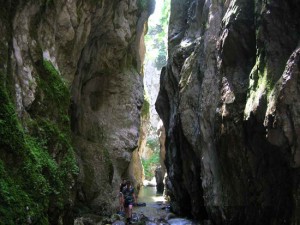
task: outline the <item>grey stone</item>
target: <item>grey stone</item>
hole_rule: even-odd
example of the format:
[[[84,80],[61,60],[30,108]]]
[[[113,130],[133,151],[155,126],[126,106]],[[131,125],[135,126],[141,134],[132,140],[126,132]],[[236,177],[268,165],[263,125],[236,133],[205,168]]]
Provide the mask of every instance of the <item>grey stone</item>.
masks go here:
[[[144,95],[143,90],[142,64],[145,50],[143,45],[144,31],[145,25],[150,14],[153,10],[152,6],[142,10],[138,8],[138,1],[118,0],[112,1],[108,0],[100,1],[64,0],[60,1],[18,1],[14,6],[13,14],[9,17],[12,21],[4,21],[5,17],[1,16],[0,27],[4,35],[0,39],[11,48],[9,63],[0,67],[11,68],[13,98],[16,103],[17,112],[22,121],[31,118],[35,109],[39,107],[39,101],[44,98],[38,79],[42,70],[38,67],[44,62],[49,60],[71,91],[70,108],[72,130],[66,127],[67,132],[72,132],[79,169],[79,173],[76,183],[76,193],[72,193],[68,207],[73,207],[75,201],[78,206],[96,213],[105,214],[111,214],[118,203],[118,188],[121,177],[125,175],[131,178],[137,188],[143,181],[142,167],[139,157],[139,149],[145,136],[140,137],[140,127],[145,121],[141,114]],[[1,60],[3,55],[7,56],[7,51],[1,48]],[[5,22],[12,26],[9,34]],[[9,13],[12,10],[3,8]],[[53,221],[60,216],[55,215]],[[77,223],[83,223],[78,218]],[[61,215],[65,213],[62,209]]]
[[[162,70],[160,81],[160,90],[156,103],[156,109],[162,119],[166,132],[166,166],[168,174],[166,193],[170,196],[172,210],[181,215],[193,216],[202,220],[211,220],[213,224],[292,224],[299,220],[299,206],[299,151],[296,145],[298,134],[298,100],[299,96],[295,79],[299,74],[298,48],[299,38],[299,8],[296,1],[269,1],[265,2],[241,0],[237,1],[204,1],[198,0],[186,1],[172,0],[169,33],[168,65]]]
[[[155,174],[156,184],[157,192],[162,193],[163,193],[164,189],[164,176],[161,166],[158,166],[155,170]]]

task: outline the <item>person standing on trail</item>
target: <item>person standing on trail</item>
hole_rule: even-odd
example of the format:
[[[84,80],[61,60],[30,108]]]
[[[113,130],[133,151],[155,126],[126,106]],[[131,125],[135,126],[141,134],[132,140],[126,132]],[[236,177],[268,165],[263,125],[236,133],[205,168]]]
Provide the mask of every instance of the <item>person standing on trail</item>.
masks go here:
[[[124,188],[126,185],[126,180],[124,179],[123,178],[121,183],[120,183],[119,198],[120,212],[123,212],[124,210],[124,201],[123,194],[122,192]]]
[[[123,192],[124,206],[127,220],[127,224],[130,224],[131,222],[132,213],[132,209],[134,202],[135,204],[137,203],[136,198],[134,191],[134,189],[131,185],[131,183],[130,181],[126,181],[126,185],[123,189],[122,194]]]

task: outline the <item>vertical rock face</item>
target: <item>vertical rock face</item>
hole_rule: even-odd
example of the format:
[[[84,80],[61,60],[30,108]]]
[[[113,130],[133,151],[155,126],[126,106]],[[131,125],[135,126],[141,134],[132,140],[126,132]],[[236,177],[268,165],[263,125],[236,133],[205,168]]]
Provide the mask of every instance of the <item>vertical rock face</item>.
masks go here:
[[[188,0],[184,1],[172,0],[169,32],[169,57],[167,66],[162,70],[159,95],[155,106],[166,127],[166,165],[168,173],[167,187],[171,198],[173,209],[179,213],[204,219],[208,218],[217,224],[299,224],[300,178],[298,135],[298,101],[299,51],[300,29],[299,16],[300,9],[296,1],[291,0],[287,1],[250,1],[242,0],[220,1]]]
[[[150,126],[156,129],[158,128],[158,124],[160,119],[155,109],[155,103],[159,89],[159,84],[160,70],[157,69],[152,61],[148,60],[145,64],[145,68],[144,75],[145,73],[144,79],[145,89],[149,97],[150,105]]]
[[[143,102],[143,90],[142,77],[139,73],[141,68],[139,50],[140,40],[143,35],[143,26],[148,16],[147,11],[139,18],[137,13],[138,9],[136,2],[128,1],[114,2],[105,0],[92,18],[90,35],[86,45],[83,49],[77,71],[72,88],[73,113],[72,120],[75,141],[82,161],[81,166],[82,173],[79,179],[81,183],[80,200],[88,203],[93,209],[103,211],[103,203],[109,194],[112,200],[116,194],[111,189],[119,183],[121,175],[126,171],[131,159],[131,152],[136,148],[138,143],[140,122],[139,117]],[[104,183],[108,186],[100,185]]]
[[[135,0],[96,0],[84,1],[78,0],[20,1],[1,1],[0,23],[1,37],[0,51],[1,95],[1,105],[4,111],[0,113],[1,154],[0,171],[5,180],[0,180],[0,195],[6,196],[4,186],[12,189],[17,194],[19,187],[24,193],[19,199],[29,199],[36,194],[39,200],[39,193],[31,193],[30,186],[26,186],[20,178],[15,186],[12,175],[23,168],[22,162],[26,155],[32,154],[32,163],[38,165],[32,169],[38,174],[29,181],[42,188],[48,187],[50,191],[41,193],[41,199],[45,199],[37,209],[25,202],[19,207],[22,212],[12,211],[11,219],[0,209],[0,217],[6,216],[8,224],[25,224],[25,219],[37,224],[46,224],[69,223],[62,214],[75,202],[69,192],[76,193],[76,205],[101,214],[109,213],[116,195],[121,176],[125,174],[132,157],[132,152],[138,145],[140,122],[140,112],[143,105],[143,87],[141,70],[144,54],[143,46],[144,26],[154,6],[153,1]],[[19,147],[13,145],[17,136],[24,138],[19,142],[27,144],[22,147],[22,154],[10,154]],[[3,200],[7,211],[14,203],[8,197]],[[43,164],[49,157],[49,164],[40,166],[33,160],[41,160]],[[56,181],[58,175],[52,173],[54,169],[59,172],[60,178]],[[9,132],[15,132],[16,137],[8,137]],[[73,158],[76,152],[78,169]],[[64,197],[60,198],[64,190],[68,190]],[[51,196],[59,196],[60,203],[56,203],[57,198]],[[45,159],[43,150],[47,152]],[[24,209],[29,206],[28,212]],[[12,120],[7,120],[10,115]]]
[[[134,186],[135,187],[137,192],[138,192],[143,183],[144,179],[145,179],[144,174],[144,168],[143,168],[141,160],[146,147],[147,138],[148,132],[148,125],[150,117],[150,110],[149,112],[150,105],[146,98],[145,97],[144,102],[141,111],[141,124],[139,132],[139,136],[138,147],[133,151],[132,158],[129,165],[127,172],[126,177],[132,181]]]
[[[161,120],[158,125],[157,134],[158,138],[159,136],[160,150],[160,162],[161,170],[164,177],[166,173],[165,159],[166,157],[166,151],[165,144],[166,136],[165,129]]]

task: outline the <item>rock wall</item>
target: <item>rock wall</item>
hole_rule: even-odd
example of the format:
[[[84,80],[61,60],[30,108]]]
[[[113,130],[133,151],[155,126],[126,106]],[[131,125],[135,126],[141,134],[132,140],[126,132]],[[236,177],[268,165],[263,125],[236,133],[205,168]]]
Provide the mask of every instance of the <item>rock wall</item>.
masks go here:
[[[166,165],[168,173],[167,186],[172,208],[178,213],[203,219],[210,219],[216,224],[299,224],[300,178],[298,136],[298,103],[299,51],[300,29],[299,16],[300,8],[296,0],[281,1],[277,0],[262,1],[232,0],[173,0],[171,4],[171,13],[169,29],[169,57],[167,66],[162,70],[159,95],[155,106],[163,121],[166,131]]]
[[[158,124],[160,119],[155,109],[155,102],[158,94],[159,88],[159,84],[160,70],[159,70],[155,67],[154,62],[148,59],[145,64],[145,68],[144,75],[145,73],[144,80],[145,88],[147,95],[148,93],[150,104],[150,126],[155,130],[150,130],[151,134],[153,134],[158,127]]]
[[[165,146],[166,136],[165,129],[161,120],[158,125],[157,133],[158,139],[159,137],[160,151],[160,162],[161,170],[164,177],[166,173],[165,159],[166,157],[166,150]]]
[[[146,148],[146,144],[147,140],[149,123],[150,117],[150,103],[149,103],[147,98],[144,98],[144,101],[143,106],[141,112],[141,124],[139,134],[138,148],[137,148],[133,151],[132,158],[129,165],[126,176],[125,177],[133,182],[133,184],[135,188],[136,193],[138,193],[142,185],[145,178],[144,174],[144,170],[141,159],[142,159]]]
[[[110,213],[116,197],[121,176],[127,173],[133,150],[138,146],[140,123],[140,112],[143,105],[143,86],[141,70],[145,50],[143,46],[144,26],[154,7],[154,1],[136,0],[91,0],[85,1],[79,0],[1,1],[0,22],[1,38],[0,50],[1,100],[0,126],[1,140],[0,147],[1,197],[0,216],[6,224],[23,224],[31,222],[35,224],[72,224],[72,214],[90,212],[101,214]],[[23,179],[31,173],[27,182]],[[75,211],[69,211],[75,205]]]

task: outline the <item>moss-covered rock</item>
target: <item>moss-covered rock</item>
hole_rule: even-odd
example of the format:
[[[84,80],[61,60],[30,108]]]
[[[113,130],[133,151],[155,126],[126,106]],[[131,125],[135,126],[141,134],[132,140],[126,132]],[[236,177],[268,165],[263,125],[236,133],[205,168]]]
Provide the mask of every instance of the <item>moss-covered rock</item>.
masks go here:
[[[2,163],[3,190],[11,189],[13,193],[21,195],[13,198],[18,202],[11,202],[3,196],[2,212],[9,224],[25,224],[27,219],[36,224],[73,223],[65,217],[73,216],[71,210],[75,196],[74,179],[78,171],[74,156],[75,148],[80,170],[77,181],[77,199],[76,212],[89,211],[106,214],[113,209],[112,204],[117,203],[116,192],[120,176],[126,172],[131,159],[132,151],[137,147],[138,141],[141,111],[143,99],[142,76],[138,73],[143,57],[139,50],[144,32],[144,26],[150,11],[138,10],[137,2],[100,0],[82,1],[66,1],[46,0],[32,1],[18,0],[5,2],[0,10],[0,29],[2,33],[0,40],[0,57],[1,89],[4,93],[1,102],[0,132],[1,136],[0,150],[0,159]],[[21,211],[11,210],[11,214],[5,213],[15,205],[19,205],[23,209],[20,198],[27,200],[28,208],[22,215]],[[69,111],[72,116],[70,121]]]
[[[43,94],[48,103],[44,102],[39,102],[38,106],[53,105],[45,110],[36,106],[36,111],[33,117],[20,121],[17,115],[15,107],[8,93],[5,83],[5,76],[1,73],[0,94],[0,101],[1,105],[0,116],[0,147],[1,151],[0,158],[0,194],[1,198],[0,211],[1,222],[4,224],[23,224],[31,222],[35,224],[52,224],[52,222],[57,220],[55,211],[64,211],[67,203],[69,205],[70,193],[74,184],[74,175],[78,173],[73,148],[71,142],[68,114],[68,106],[69,92],[56,72],[52,71],[49,64],[45,64],[45,70],[50,77],[48,81],[46,90]]]
[[[4,224],[24,224],[30,219],[33,223],[44,224],[48,224],[48,212],[49,208],[60,210],[64,210],[65,205],[69,199],[70,191],[77,169],[69,135],[59,130],[52,122],[43,120],[31,121],[38,131],[36,135],[30,127],[26,130],[22,127],[21,123],[17,116],[15,109],[2,83],[0,90],[1,107],[0,116],[0,128],[1,138],[0,142],[1,154],[1,166],[0,191],[1,199],[0,210],[1,218],[5,218]],[[54,148],[60,145],[61,147],[59,154],[53,156]]]

